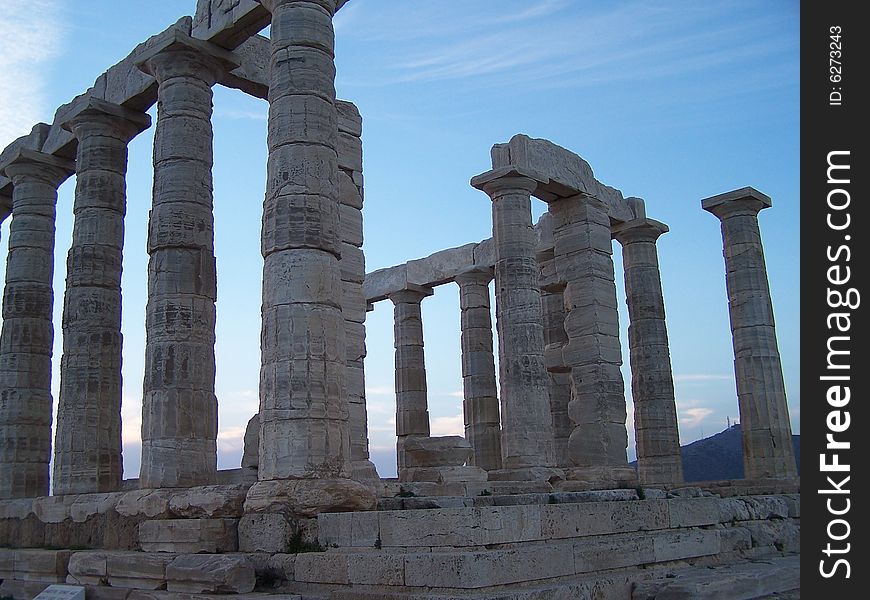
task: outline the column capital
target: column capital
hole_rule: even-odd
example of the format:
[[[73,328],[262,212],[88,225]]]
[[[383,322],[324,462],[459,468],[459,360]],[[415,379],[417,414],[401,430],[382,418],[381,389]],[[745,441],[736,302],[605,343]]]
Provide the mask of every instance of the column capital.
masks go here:
[[[392,292],[387,297],[395,304],[409,303],[416,304],[420,304],[423,299],[434,294],[434,288],[408,283],[405,289]]]
[[[512,166],[508,166],[488,171],[472,178],[470,182],[472,186],[485,192],[493,199],[504,195],[525,193],[532,194],[542,185],[548,184],[549,180],[547,176],[530,169]]]
[[[326,10],[332,15],[348,1],[346,0],[258,0],[262,6],[272,13],[281,6],[291,4],[313,4]]]
[[[641,242],[648,242],[655,243],[660,236],[669,231],[668,226],[656,220],[645,218],[640,218],[618,224],[611,227],[611,232],[612,238],[620,242],[621,245],[625,246],[632,243]]]
[[[454,281],[461,287],[465,285],[471,284],[488,285],[490,281],[494,278],[494,271],[492,267],[474,266],[461,272],[454,277]]]
[[[0,174],[4,174],[12,180],[14,186],[24,179],[34,178],[43,180],[57,187],[71,175],[75,172],[75,162],[33,150],[22,148],[15,151],[4,163],[0,164]]]
[[[100,99],[90,95],[82,95],[61,109],[58,121],[61,126],[75,135],[79,139],[91,132],[109,136],[128,142],[139,133],[151,126],[151,119],[148,114],[130,109],[123,106]]]
[[[173,28],[159,35],[153,43],[136,57],[135,64],[142,71],[152,76],[160,82],[174,75],[196,76],[208,81],[211,86],[222,71],[230,71],[238,67],[241,63],[240,59],[232,52],[209,42],[191,37],[179,29]]]
[[[722,220],[735,216],[755,215],[762,210],[772,206],[772,201],[770,197],[751,187],[747,187],[710,197],[702,200],[701,205],[703,209],[713,214]]]

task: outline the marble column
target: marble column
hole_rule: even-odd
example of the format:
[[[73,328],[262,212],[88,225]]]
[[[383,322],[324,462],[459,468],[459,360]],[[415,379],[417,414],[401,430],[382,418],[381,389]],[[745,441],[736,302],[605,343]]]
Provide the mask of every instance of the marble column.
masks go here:
[[[797,476],[790,421],[780,356],[777,343],[773,310],[757,214],[761,210],[772,206],[771,198],[752,188],[748,187],[702,200],[702,207],[720,219],[723,242],[737,390],[743,442],[745,475],[746,479],[767,478],[791,478]]]
[[[541,295],[538,280],[538,266],[535,255],[535,233],[532,226],[530,193],[539,185],[535,179],[509,168],[489,172],[473,179],[472,185],[485,191],[492,199],[493,237],[496,255],[495,270],[496,309],[498,338],[501,404],[503,468],[517,471],[514,477],[523,478],[519,471],[537,467],[547,467],[554,464],[553,434],[548,391],[548,378],[544,360],[544,340]]]
[[[429,437],[430,433],[421,303],[424,298],[432,295],[433,291],[429,288],[414,286],[412,288],[392,293],[389,297],[394,305],[395,388],[396,406],[397,459],[400,479],[408,464],[405,454],[405,444],[410,437]]]
[[[121,398],[122,387],[121,280],[126,198],[127,143],[151,124],[148,115],[90,97],[79,99],[63,124],[77,138],[76,179],[73,237],[67,260],[67,274],[63,321],[63,355],[61,361],[61,379],[54,453],[53,491],[56,495],[117,491],[122,481]]]
[[[603,486],[635,477],[627,462],[626,404],[623,379],[620,369],[622,363],[619,332],[609,216],[604,202],[589,196],[574,196],[549,203],[549,211],[553,218],[554,256],[559,280],[566,282],[563,294],[565,313],[564,327],[568,341],[562,348],[562,364],[571,370],[572,398],[568,406],[568,414],[574,426],[568,441],[568,458],[573,466],[571,478],[597,482]]]
[[[612,235],[622,246],[626,298],[630,323],[628,328],[638,472],[639,483],[643,485],[678,483],[683,481],[682,465],[673,377],[669,349],[665,312],[656,242],[660,235],[668,231],[667,225],[651,219],[641,218],[613,226]]]
[[[465,437],[473,449],[471,464],[488,471],[502,469],[499,404],[493,350],[493,332],[491,318],[489,284],[493,277],[492,268],[474,268],[456,275],[455,282],[459,285],[461,317],[461,342],[463,389],[463,411],[465,423]]]
[[[248,492],[248,508],[257,511],[256,498],[267,498],[277,493],[312,499],[309,512],[373,506],[374,492],[352,479],[347,374],[347,348],[346,325],[341,307],[342,289],[339,261],[343,246],[339,229],[339,171],[337,151],[338,127],[335,95],[334,34],[332,21],[336,0],[261,0],[271,14],[269,111],[268,130],[268,169],[261,241],[264,260],[262,318],[260,396],[260,449],[259,482]],[[305,491],[325,486],[342,491],[315,499]]]
[[[0,337],[0,476],[0,499],[25,498],[48,495],[52,410],[51,382],[53,334],[53,278],[57,187],[75,170],[72,162],[34,151],[22,149],[17,151],[0,169],[13,183],[13,204],[2,312],[3,322]]]
[[[216,267],[214,252],[212,173],[212,87],[222,69],[236,62],[231,53],[172,30],[172,34],[141,56],[138,65],[158,81],[158,111],[154,143],[154,179],[147,248],[150,255],[148,274],[148,301],[146,311],[146,363],[144,384],[140,486],[144,488],[183,487],[213,483],[216,471],[217,402],[214,392],[215,371]]]

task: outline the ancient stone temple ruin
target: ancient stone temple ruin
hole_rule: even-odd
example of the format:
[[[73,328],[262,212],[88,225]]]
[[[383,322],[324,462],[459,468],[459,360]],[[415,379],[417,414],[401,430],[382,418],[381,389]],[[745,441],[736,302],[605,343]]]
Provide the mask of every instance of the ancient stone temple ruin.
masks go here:
[[[703,200],[702,207],[721,221],[747,479],[684,485],[657,241],[669,228],[648,215],[644,203],[598,181],[586,160],[548,141],[519,135],[492,147],[492,169],[470,180],[492,206],[492,237],[366,274],[362,242],[362,118],[352,102],[335,99],[332,17],[344,2],[333,0],[199,0],[196,13],[141,44],[81,94],[0,154],[0,219],[10,218],[0,357],[0,595],[29,600],[54,583],[81,586],[88,599],[168,600],[220,593],[259,597],[365,600],[380,598],[618,599],[760,597],[798,588],[799,486],[757,215],[772,200],[751,187]],[[262,218],[263,283],[259,412],[250,420],[241,469],[220,472],[216,466],[215,326],[216,272],[212,202],[212,89],[219,84],[268,100],[268,172]],[[123,480],[121,453],[121,276],[128,141],[153,125],[153,198],[146,241],[149,255],[141,469],[138,479]],[[430,432],[421,306],[436,286],[456,284],[460,296],[465,436],[433,437]],[[366,311],[388,300],[394,309],[397,479],[381,479],[369,458],[364,373]],[[638,468],[627,462],[626,400],[612,241],[622,246]],[[65,291],[52,289],[57,186],[75,176],[74,228]],[[52,305],[63,300],[62,349],[56,430],[52,441]],[[532,223],[531,197],[547,202],[546,215]],[[491,317],[490,284],[495,288],[495,331]],[[156,122],[144,112],[157,102]]]

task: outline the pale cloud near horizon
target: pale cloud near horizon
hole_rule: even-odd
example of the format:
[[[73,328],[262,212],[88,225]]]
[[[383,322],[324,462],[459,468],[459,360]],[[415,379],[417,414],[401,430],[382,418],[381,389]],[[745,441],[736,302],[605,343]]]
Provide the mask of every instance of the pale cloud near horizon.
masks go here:
[[[713,409],[706,407],[698,407],[696,408],[690,408],[681,411],[681,415],[679,419],[680,425],[688,427],[695,427],[701,424],[704,420],[715,412]]]
[[[17,138],[29,133],[33,125],[46,117],[44,91],[46,72],[44,65],[61,51],[64,28],[58,18],[61,2],[57,0],[4,0],[3,14],[4,18],[4,32],[0,39],[0,87],[4,92],[0,97],[0,149]]]

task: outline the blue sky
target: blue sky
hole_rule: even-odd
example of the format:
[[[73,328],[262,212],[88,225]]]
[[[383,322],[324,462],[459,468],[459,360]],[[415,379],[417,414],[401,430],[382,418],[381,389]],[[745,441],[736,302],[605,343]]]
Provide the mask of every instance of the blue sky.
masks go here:
[[[648,215],[671,226],[659,245],[682,443],[719,431],[738,416],[718,219],[700,209],[700,198],[750,185],[772,196],[775,206],[760,215],[793,425],[799,433],[799,3],[795,1],[635,2],[401,0],[351,0],[336,16],[338,97],[356,102],[364,118],[365,246],[369,271],[491,236],[490,201],[467,183],[472,176],[489,169],[489,148],[517,133],[548,138],[587,159],[600,181],[646,200]],[[257,409],[260,283],[259,231],[265,176],[266,102],[218,86],[215,90],[215,209],[219,286],[217,340],[220,468],[238,467],[244,424]],[[55,108],[87,89],[98,75],[142,41],[195,9],[195,0],[164,0],[152,3],[58,0],[4,0],[4,35],[0,40],[0,148],[39,121],[51,122]],[[146,273],[145,231],[150,198],[152,128],[131,142],[123,288],[125,477],[138,475]],[[441,287],[423,303],[432,434],[462,432],[458,292],[453,284]],[[370,435],[373,457],[383,476],[394,475],[392,306],[381,302],[369,316],[367,374]],[[55,289],[64,288],[65,258],[71,236],[72,178],[59,191]],[[56,298],[55,391],[59,384],[61,295]],[[619,247],[615,243],[619,297],[623,299]],[[627,331],[627,313],[621,311],[621,327]],[[536,215],[546,207],[536,201]]]

